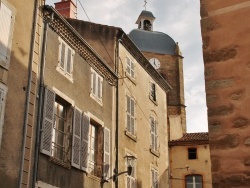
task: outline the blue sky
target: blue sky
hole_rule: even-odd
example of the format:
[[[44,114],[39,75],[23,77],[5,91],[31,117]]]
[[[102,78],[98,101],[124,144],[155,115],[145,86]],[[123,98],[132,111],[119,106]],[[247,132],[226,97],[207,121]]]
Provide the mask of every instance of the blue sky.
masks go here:
[[[200,0],[147,0],[147,10],[152,12],[156,18],[154,22],[154,31],[160,31],[165,33],[172,37],[175,41],[179,43],[180,48],[184,57],[184,74],[185,96],[185,100],[187,116],[187,132],[202,132],[207,131],[207,111],[205,99],[204,72],[202,53],[202,45],[200,27]],[[143,9],[144,11],[144,0],[80,0],[80,1],[88,15],[91,22],[120,27],[128,34],[133,29],[137,28],[135,22]],[[77,2],[78,10],[78,19],[89,21],[81,6],[79,2]],[[61,0],[46,0],[46,4],[52,5]],[[72,0],[75,2],[79,0]]]

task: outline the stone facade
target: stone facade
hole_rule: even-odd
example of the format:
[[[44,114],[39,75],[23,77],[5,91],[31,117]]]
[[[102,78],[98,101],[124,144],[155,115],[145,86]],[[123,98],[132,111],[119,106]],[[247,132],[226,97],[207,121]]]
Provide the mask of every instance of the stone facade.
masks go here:
[[[249,144],[248,144],[250,128],[249,127],[249,94],[250,90],[248,86],[249,80],[249,51],[250,39],[249,35],[250,9],[250,2],[247,0],[241,0],[237,1],[201,0],[201,28],[203,43],[203,53],[205,69],[205,79],[208,114],[208,119],[210,142],[212,168],[213,188],[222,187],[249,187],[250,183],[248,159],[249,155]]]

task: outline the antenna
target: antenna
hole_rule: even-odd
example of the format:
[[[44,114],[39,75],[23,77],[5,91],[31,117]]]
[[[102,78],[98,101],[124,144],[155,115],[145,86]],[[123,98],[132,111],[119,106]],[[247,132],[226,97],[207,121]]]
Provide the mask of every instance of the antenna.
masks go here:
[[[145,11],[146,9],[147,0],[144,0],[145,5],[144,3]]]

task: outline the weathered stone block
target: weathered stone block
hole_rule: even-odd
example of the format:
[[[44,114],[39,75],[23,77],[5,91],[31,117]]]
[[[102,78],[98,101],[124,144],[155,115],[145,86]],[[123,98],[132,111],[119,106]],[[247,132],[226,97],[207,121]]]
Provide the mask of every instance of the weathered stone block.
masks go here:
[[[216,29],[220,27],[219,24],[210,18],[205,18],[201,20],[201,29],[203,33],[208,32],[209,32]]]
[[[206,99],[207,104],[210,104],[215,102],[218,98],[218,96],[216,95],[208,95],[207,94]]]
[[[240,142],[240,136],[237,134],[227,134],[229,135],[224,135],[219,139],[216,140],[214,139],[210,141],[210,148],[213,149],[220,149],[224,150],[234,148],[238,146]]]
[[[221,123],[217,121],[212,121],[214,122],[209,123],[209,133],[215,134],[220,132],[221,130]]]
[[[233,113],[234,109],[234,106],[232,105],[228,106],[221,106],[214,108],[212,108],[208,109],[208,115],[209,117],[214,116],[223,116],[228,115],[232,113]]]
[[[250,159],[248,158],[247,157],[244,161],[244,165],[249,166],[250,166]]]
[[[230,97],[232,100],[238,100],[242,98],[244,92],[242,91],[239,91],[232,93]]]
[[[231,86],[235,83],[234,82],[233,78],[229,78],[227,79],[215,80],[207,81],[206,84],[206,89],[208,90],[217,89],[226,88]]]
[[[235,46],[229,46],[221,49],[210,51],[205,52],[205,50],[203,54],[204,62],[207,63],[212,62],[216,62],[225,61],[233,58],[236,57],[237,53],[238,53],[237,50],[237,46],[233,45]]]
[[[202,38],[203,46],[202,44],[203,49],[207,49],[210,43],[210,37],[208,36],[203,36]]]
[[[233,127],[236,128],[246,128],[248,126],[249,122],[249,120],[248,119],[243,117],[240,117],[236,119],[233,121]]]
[[[213,172],[217,172],[219,170],[220,166],[220,165],[219,161],[217,157],[211,157],[211,168]]]
[[[250,137],[248,137],[245,141],[244,143],[246,146],[250,146]]]
[[[205,69],[205,77],[212,76],[214,72],[214,69],[212,67],[208,67],[206,68]]]

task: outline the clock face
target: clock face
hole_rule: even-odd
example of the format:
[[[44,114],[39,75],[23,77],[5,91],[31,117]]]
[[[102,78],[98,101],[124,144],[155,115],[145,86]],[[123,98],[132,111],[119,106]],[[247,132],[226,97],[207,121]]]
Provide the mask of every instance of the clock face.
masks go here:
[[[152,66],[156,69],[160,68],[160,61],[159,60],[155,58],[151,58],[149,61]]]

